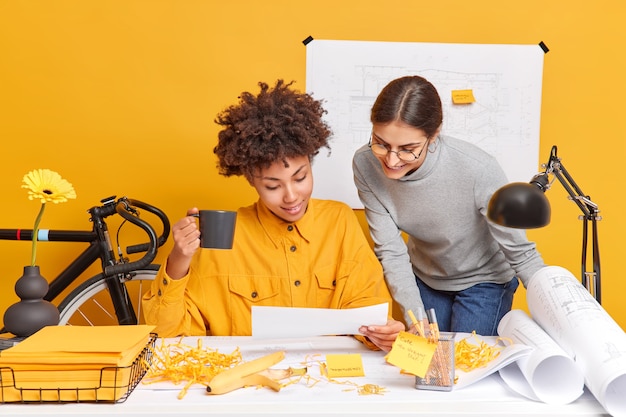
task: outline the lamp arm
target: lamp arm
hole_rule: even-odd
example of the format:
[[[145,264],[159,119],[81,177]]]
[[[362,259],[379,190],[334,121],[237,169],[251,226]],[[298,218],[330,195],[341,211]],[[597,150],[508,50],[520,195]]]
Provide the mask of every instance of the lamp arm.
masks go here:
[[[580,209],[586,219],[597,218],[598,209],[598,205],[593,202],[590,197],[584,194],[561,163],[559,167],[555,168],[552,173],[558,180],[565,189],[570,197]]]
[[[591,293],[598,302],[601,303],[601,284],[600,257],[598,241],[597,220],[601,220],[599,213],[598,205],[593,202],[588,195],[585,195],[561,162],[560,158],[557,155],[557,147],[553,146],[548,163],[544,165],[545,169],[544,178],[537,176],[539,179],[537,186],[546,185],[548,189],[547,178],[547,174],[552,173],[558,180],[564,188],[570,197],[582,211],[583,229],[582,254],[582,283]],[[588,271],[587,266],[587,250],[589,230],[588,225],[589,221],[591,223],[592,253],[592,271]]]
[[[585,219],[599,219],[598,212],[599,214],[598,205],[593,202],[588,195],[585,195],[561,162],[561,160],[557,155],[557,147],[553,145],[550,155],[549,161],[543,166],[546,167],[545,175],[552,173],[559,181],[575,204],[579,207],[583,214]]]

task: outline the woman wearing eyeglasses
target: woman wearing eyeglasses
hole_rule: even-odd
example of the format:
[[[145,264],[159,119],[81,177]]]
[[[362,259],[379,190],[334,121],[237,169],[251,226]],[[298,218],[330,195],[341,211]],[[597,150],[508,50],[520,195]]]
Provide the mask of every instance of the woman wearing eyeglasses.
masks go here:
[[[495,335],[500,318],[510,310],[519,279],[526,285],[531,276],[545,265],[534,244],[528,241],[524,231],[500,227],[488,221],[486,214],[489,199],[495,190],[507,183],[506,176],[494,157],[470,143],[440,134],[443,118],[441,100],[434,86],[423,77],[409,76],[393,80],[381,91],[371,110],[372,129],[370,142],[356,151],[353,160],[354,179],[363,205],[377,255],[383,266],[386,280],[393,297],[400,306],[409,324],[407,312],[435,308],[441,331],[476,332],[482,335]]]

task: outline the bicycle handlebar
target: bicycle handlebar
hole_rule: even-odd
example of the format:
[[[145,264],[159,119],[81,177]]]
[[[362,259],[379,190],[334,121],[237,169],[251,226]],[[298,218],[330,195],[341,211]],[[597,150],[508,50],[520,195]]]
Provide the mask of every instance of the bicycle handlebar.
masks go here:
[[[128,246],[125,250],[127,254],[146,252],[144,256],[136,261],[104,266],[104,276],[112,276],[118,274],[125,273],[148,266],[156,258],[157,249],[165,243],[170,233],[170,223],[166,214],[156,207],[141,201],[123,197],[116,200],[115,195],[102,200],[102,206],[95,206],[88,210],[91,215],[91,221],[98,225],[90,231],[64,230],[47,230],[46,240],[53,241],[95,243],[99,238],[96,229],[102,226],[104,218],[117,214],[145,231],[150,242]],[[0,240],[32,240],[34,230],[28,229],[0,229]],[[137,209],[142,209],[158,217],[162,224],[163,230],[161,235],[157,237],[155,229],[147,222],[139,218]]]
[[[163,211],[147,203],[137,200],[130,199],[123,197],[113,204],[106,204],[102,207],[104,216],[112,214],[116,212],[125,219],[139,227],[145,231],[149,239],[149,243],[134,245],[127,247],[127,253],[147,252],[140,259],[126,263],[106,266],[104,272],[106,276],[111,276],[125,273],[148,266],[156,256],[158,247],[162,246],[166,241],[170,232],[170,225],[169,220]],[[157,216],[161,221],[163,228],[161,236],[157,237],[156,231],[150,224],[136,216],[137,211],[135,207],[143,209]]]
[[[136,200],[129,200],[132,205],[146,210],[155,215],[159,218],[162,224],[163,228],[163,233],[158,237],[157,242],[157,247],[162,246],[166,241],[169,235],[170,231],[170,225],[169,220],[167,216],[164,212],[157,208],[153,206],[143,202]],[[137,253],[147,251],[149,248],[150,243],[145,243],[143,244],[131,245],[126,248],[126,252],[129,254]]]

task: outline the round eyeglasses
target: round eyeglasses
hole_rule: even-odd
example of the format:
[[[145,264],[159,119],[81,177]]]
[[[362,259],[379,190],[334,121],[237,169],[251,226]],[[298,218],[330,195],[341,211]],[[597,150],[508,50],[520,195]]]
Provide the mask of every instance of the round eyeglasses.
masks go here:
[[[399,159],[404,162],[412,162],[419,159],[424,150],[427,146],[428,142],[425,143],[420,151],[417,156],[413,151],[407,150],[402,150],[394,151],[388,148],[388,146],[380,143],[372,143],[372,138],[371,136],[368,145],[374,154],[378,156],[384,157],[388,155],[388,153],[395,153],[398,158]]]

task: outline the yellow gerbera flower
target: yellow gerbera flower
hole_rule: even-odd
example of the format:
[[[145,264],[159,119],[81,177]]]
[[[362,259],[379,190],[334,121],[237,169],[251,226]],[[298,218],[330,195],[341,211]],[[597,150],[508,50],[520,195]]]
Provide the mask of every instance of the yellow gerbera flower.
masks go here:
[[[67,200],[76,198],[76,194],[71,183],[62,178],[58,173],[47,169],[38,169],[30,172],[23,177],[23,183],[22,188],[28,189],[28,198],[31,200],[39,199],[41,202],[41,207],[34,224],[32,239],[32,245],[31,266],[35,266],[36,258],[36,249],[38,237],[39,225],[47,202],[52,202],[56,204],[60,202],[66,202]]]
[[[40,199],[41,203],[52,202],[54,203],[65,202],[69,199],[75,199],[76,195],[71,183],[62,178],[58,173],[47,169],[38,169],[30,172],[23,177],[24,184],[21,188],[28,188],[29,200]]]

